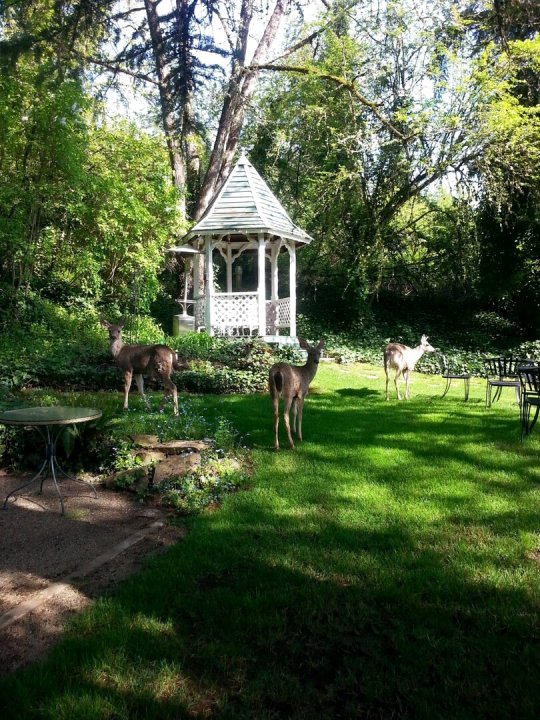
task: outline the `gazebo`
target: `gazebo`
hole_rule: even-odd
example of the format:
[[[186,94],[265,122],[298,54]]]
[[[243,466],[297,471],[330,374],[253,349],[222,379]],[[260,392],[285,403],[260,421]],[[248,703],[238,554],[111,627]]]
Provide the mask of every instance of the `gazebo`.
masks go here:
[[[204,254],[204,296],[196,297],[199,290],[199,263],[194,264],[193,274],[195,330],[204,329],[209,333],[233,336],[258,335],[267,340],[273,340],[287,329],[290,338],[296,338],[296,249],[310,243],[312,238],[295,224],[246,156],[242,154],[205,214],[182,240]],[[257,256],[257,290],[247,292],[238,287],[233,293],[233,265],[244,253]],[[289,257],[289,297],[279,298],[279,281],[278,258],[282,250],[287,252]],[[224,260],[225,270],[225,291],[217,287],[214,266],[216,249]],[[266,277],[266,260],[270,262],[270,283]],[[236,283],[241,285],[241,272],[236,272]]]

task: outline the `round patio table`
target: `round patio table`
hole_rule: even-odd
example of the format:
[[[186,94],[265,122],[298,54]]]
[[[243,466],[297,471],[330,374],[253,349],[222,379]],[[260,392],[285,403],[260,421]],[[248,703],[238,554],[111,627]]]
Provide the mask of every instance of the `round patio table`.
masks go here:
[[[88,482],[71,477],[61,468],[56,458],[56,445],[61,435],[68,426],[92,421],[100,418],[103,414],[100,410],[89,408],[61,406],[53,407],[31,407],[5,411],[0,413],[0,424],[6,425],[32,427],[37,429],[45,443],[45,457],[39,470],[33,478],[10,492],[4,500],[3,509],[7,509],[7,504],[10,497],[18,494],[23,490],[39,480],[41,494],[45,477],[49,471],[61,506],[61,514],[64,515],[64,503],[58,484],[56,471],[60,472],[67,479],[87,486],[92,490],[95,498],[97,498],[97,493],[94,487]]]

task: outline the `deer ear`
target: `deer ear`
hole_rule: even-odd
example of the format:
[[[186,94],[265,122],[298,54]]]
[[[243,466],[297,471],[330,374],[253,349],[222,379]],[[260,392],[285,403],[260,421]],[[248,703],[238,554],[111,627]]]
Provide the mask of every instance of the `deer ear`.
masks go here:
[[[325,344],[325,340],[323,338],[318,344],[317,348],[320,350],[322,350],[324,348]]]
[[[118,327],[121,328],[123,328],[126,322],[126,320],[125,318],[121,318],[118,323]]]
[[[110,327],[110,323],[105,319],[104,318],[100,318],[100,324],[104,327],[108,329]]]
[[[298,338],[300,348],[307,351],[309,348],[309,346],[306,340],[302,338]]]

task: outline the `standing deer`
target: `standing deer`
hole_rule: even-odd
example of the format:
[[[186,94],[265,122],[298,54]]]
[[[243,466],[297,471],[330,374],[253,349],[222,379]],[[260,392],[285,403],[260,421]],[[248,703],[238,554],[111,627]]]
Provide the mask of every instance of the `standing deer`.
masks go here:
[[[293,406],[293,429],[299,441],[302,441],[302,416],[304,400],[308,393],[309,386],[316,374],[322,350],[324,346],[324,340],[320,341],[317,346],[311,346],[304,340],[299,338],[299,346],[308,353],[307,361],[304,366],[294,366],[284,362],[274,364],[269,370],[269,388],[273,406],[274,426],[274,450],[279,450],[278,430],[279,424],[279,396],[283,396],[283,415],[290,448],[295,448],[291,433],[289,417],[291,406]]]
[[[178,415],[177,389],[170,377],[173,370],[178,370],[185,366],[178,361],[176,352],[167,346],[162,344],[146,345],[124,344],[121,335],[125,320],[121,320],[118,324],[112,324],[101,318],[101,325],[108,330],[111,354],[124,375],[124,400],[123,409],[128,410],[128,398],[133,376],[135,374],[138,390],[147,409],[151,409],[144,393],[144,383],[143,376],[159,378],[166,389],[160,411],[162,411],[168,396],[172,394],[174,415]]]
[[[384,366],[386,377],[386,400],[389,400],[389,378],[390,368],[395,369],[395,373],[394,382],[398,400],[401,400],[398,384],[399,375],[403,375],[405,382],[405,398],[409,400],[409,373],[413,371],[416,364],[425,352],[435,352],[435,349],[429,343],[426,335],[422,335],[420,345],[414,348],[398,343],[391,343],[386,346],[384,353]]]

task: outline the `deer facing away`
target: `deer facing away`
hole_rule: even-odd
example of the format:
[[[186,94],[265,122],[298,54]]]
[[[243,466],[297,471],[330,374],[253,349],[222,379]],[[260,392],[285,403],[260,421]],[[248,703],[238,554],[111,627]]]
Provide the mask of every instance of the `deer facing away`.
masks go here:
[[[405,398],[409,400],[409,373],[413,371],[417,362],[425,352],[435,352],[435,349],[429,343],[426,335],[422,335],[420,345],[414,348],[409,347],[400,343],[391,343],[387,345],[384,351],[384,366],[386,377],[386,400],[389,400],[389,376],[391,368],[395,370],[394,382],[398,400],[401,399],[399,390],[398,381],[399,376],[403,375],[405,382]]]
[[[279,450],[278,430],[279,426],[279,399],[281,394],[283,398],[283,415],[290,448],[295,448],[291,432],[289,416],[292,405],[293,411],[293,429],[299,441],[302,441],[302,416],[304,400],[308,393],[309,386],[316,374],[322,350],[324,346],[324,339],[315,346],[310,346],[304,339],[299,339],[300,347],[308,353],[307,363],[303,366],[294,366],[284,362],[274,364],[269,370],[269,388],[273,406],[274,430],[274,450]]]
[[[128,410],[128,398],[133,376],[135,376],[139,393],[147,409],[150,409],[147,397],[144,393],[144,383],[143,376],[155,377],[161,381],[165,389],[164,396],[160,411],[162,411],[168,396],[172,394],[174,415],[178,415],[177,389],[170,377],[173,370],[185,368],[185,364],[179,362],[175,351],[165,345],[159,344],[150,345],[124,344],[122,338],[122,329],[126,321],[122,320],[117,324],[112,324],[101,318],[101,325],[107,329],[109,334],[110,351],[116,363],[124,373],[124,398],[123,409]]]

